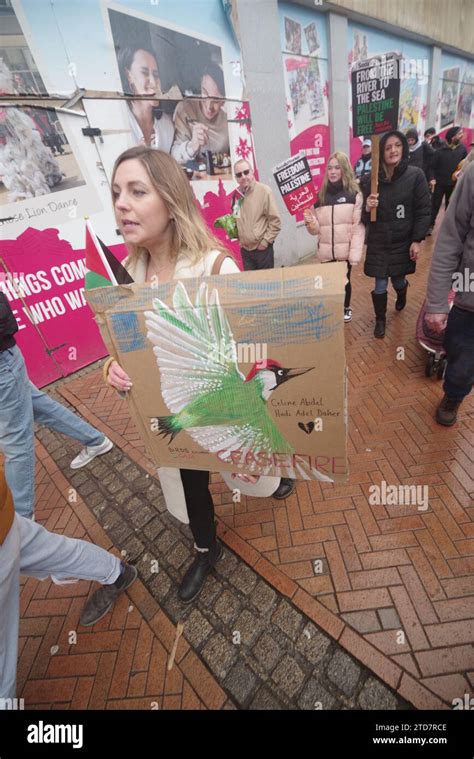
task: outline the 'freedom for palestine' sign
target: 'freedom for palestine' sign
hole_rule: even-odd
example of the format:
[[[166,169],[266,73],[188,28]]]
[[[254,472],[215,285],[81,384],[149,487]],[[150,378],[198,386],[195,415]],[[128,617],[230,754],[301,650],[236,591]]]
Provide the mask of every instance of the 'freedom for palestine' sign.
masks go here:
[[[359,62],[353,66],[351,74],[352,98],[353,136],[378,135],[398,127],[399,102],[400,86],[399,65],[400,57],[395,53],[387,53]]]
[[[274,167],[273,170],[274,177],[284,202],[291,214],[294,215],[305,208],[313,206],[317,198],[317,194],[313,182],[310,167],[307,159],[303,152],[300,153]]]

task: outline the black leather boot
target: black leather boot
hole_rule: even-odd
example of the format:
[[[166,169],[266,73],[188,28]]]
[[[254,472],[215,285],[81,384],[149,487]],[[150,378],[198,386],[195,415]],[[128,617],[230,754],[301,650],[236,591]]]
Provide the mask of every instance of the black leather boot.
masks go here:
[[[295,488],[295,480],[288,478],[281,478],[279,486],[276,490],[272,495],[272,497],[278,500],[282,500],[290,496],[294,492]]]
[[[199,595],[204,585],[207,576],[221,557],[223,553],[222,545],[217,539],[208,551],[198,551],[195,559],[185,574],[180,586],[178,594],[180,600],[185,604],[190,603]]]
[[[377,294],[373,291],[371,292],[374,308],[376,318],[376,322],[374,332],[374,336],[378,338],[383,338],[385,334],[386,313],[387,303],[387,292],[381,294]]]
[[[397,296],[395,307],[396,311],[400,311],[404,309],[406,305],[407,297],[407,292],[409,284],[407,280],[404,288],[400,290],[396,290]]]

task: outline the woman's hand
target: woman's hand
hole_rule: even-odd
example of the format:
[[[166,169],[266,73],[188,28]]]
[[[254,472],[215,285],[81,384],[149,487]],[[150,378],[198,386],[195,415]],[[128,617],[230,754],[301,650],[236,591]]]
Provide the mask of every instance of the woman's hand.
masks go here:
[[[251,475],[234,473],[230,476],[235,479],[240,479],[245,482],[248,482],[254,484],[260,479],[260,477]]]
[[[379,203],[378,198],[379,197],[379,193],[372,193],[374,194],[370,194],[367,198],[366,205],[366,209],[369,213],[373,208],[377,208]]]
[[[421,250],[421,248],[420,243],[416,242],[413,242],[410,247],[410,256],[411,260],[416,261]]]
[[[309,208],[305,208],[303,213],[304,215],[304,222],[306,227],[309,232],[315,233],[317,228],[316,225],[316,217],[313,210]]]
[[[116,360],[114,361],[110,365],[107,377],[107,383],[117,390],[121,392],[130,390],[133,384],[129,377]]]

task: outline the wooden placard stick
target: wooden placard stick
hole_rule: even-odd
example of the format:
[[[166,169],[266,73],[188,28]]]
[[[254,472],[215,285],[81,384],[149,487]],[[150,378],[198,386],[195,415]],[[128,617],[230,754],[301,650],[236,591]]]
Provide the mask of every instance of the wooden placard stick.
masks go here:
[[[374,135],[370,138],[372,143],[371,148],[372,157],[371,162],[371,194],[376,194],[378,190],[379,159],[379,149],[380,135]],[[377,208],[372,208],[370,212],[370,222],[376,222]]]
[[[175,639],[170,655],[167,667],[168,672],[169,670],[170,672],[173,666],[178,646],[179,640],[183,632],[184,626],[183,622],[179,622],[176,629],[176,635]]]

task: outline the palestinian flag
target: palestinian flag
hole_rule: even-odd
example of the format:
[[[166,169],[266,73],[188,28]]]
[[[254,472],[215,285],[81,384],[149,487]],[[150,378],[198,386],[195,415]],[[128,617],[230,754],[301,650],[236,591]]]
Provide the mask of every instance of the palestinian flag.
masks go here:
[[[119,261],[101,240],[95,234],[89,221],[86,221],[86,264],[85,289],[89,290],[94,288],[122,284],[129,284],[133,283],[133,279]]]

